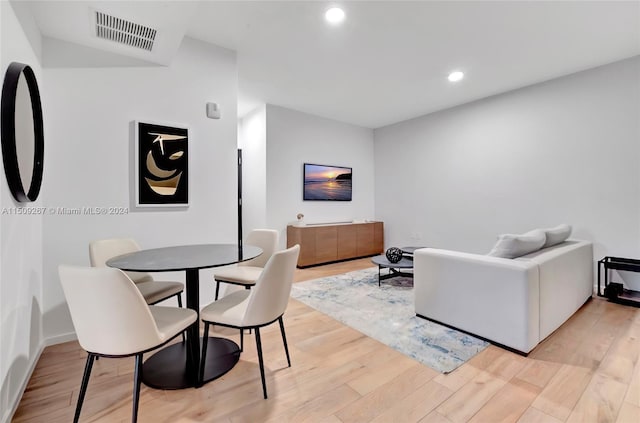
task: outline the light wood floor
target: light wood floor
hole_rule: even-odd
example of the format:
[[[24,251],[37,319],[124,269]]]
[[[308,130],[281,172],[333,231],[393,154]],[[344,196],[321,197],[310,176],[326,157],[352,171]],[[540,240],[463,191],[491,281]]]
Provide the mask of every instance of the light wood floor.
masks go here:
[[[253,336],[245,336],[245,351],[236,367],[223,377],[200,388],[177,391],[159,391],[143,386],[139,416],[140,422],[356,422],[556,422],[640,422],[640,309],[613,304],[595,297],[526,358],[491,346],[448,375],[443,375],[348,327],[292,299],[284,317],[293,365],[288,369],[277,324],[264,329],[263,342],[269,399],[263,399]],[[46,348],[42,355],[14,418],[15,422],[69,422],[72,418],[86,356],[75,341]],[[82,422],[125,422],[130,420],[133,359],[101,359],[95,363],[81,418]],[[296,271],[296,279],[300,281],[372,266],[367,258],[354,261]],[[238,340],[236,331],[218,329],[218,334]]]

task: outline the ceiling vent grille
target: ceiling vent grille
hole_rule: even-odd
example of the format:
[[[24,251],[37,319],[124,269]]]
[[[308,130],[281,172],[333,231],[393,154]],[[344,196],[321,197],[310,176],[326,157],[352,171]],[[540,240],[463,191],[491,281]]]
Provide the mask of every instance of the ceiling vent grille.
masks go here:
[[[157,32],[155,29],[141,25],[97,11],[95,12],[96,20],[96,37],[106,39],[148,51],[152,51]]]

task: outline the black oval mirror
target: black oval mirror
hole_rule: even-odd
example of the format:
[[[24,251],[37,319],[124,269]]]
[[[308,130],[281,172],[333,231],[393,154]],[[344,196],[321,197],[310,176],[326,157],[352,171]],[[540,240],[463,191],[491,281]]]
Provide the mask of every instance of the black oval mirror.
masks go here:
[[[35,201],[39,194],[42,181],[43,169],[44,143],[42,109],[38,85],[33,70],[26,64],[12,62],[7,69],[5,76],[2,92],[0,115],[1,129],[0,131],[4,169],[8,185],[14,198],[19,202]]]

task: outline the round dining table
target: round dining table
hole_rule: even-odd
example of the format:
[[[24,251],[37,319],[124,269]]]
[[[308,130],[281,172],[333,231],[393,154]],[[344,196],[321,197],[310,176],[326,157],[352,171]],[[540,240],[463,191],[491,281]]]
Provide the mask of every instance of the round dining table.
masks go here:
[[[199,332],[199,270],[232,264],[248,260],[262,254],[262,249],[249,245],[241,247],[234,244],[204,244],[200,245],[188,245],[142,250],[115,257],[105,262],[109,266],[126,271],[153,272],[186,271],[186,307],[198,312],[198,319],[187,330],[186,342],[175,343],[160,350],[144,362],[142,380],[147,386],[160,389],[181,389],[200,386],[198,371],[200,363],[201,339]],[[208,337],[205,373],[202,383],[206,383],[223,375],[234,367],[240,356],[239,346],[231,340],[218,337]]]

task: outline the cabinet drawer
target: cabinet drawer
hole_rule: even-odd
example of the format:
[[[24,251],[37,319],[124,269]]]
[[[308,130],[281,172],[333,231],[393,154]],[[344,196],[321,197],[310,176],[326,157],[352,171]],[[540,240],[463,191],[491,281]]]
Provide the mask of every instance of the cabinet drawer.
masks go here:
[[[317,227],[315,240],[316,248],[316,258],[318,262],[336,261],[338,256],[337,251],[338,234],[337,227],[333,226],[329,226],[325,227]]]
[[[338,227],[338,242],[337,246],[338,254],[338,259],[342,260],[357,257],[357,242],[356,235],[357,231],[355,225],[344,225]]]
[[[374,254],[374,228],[372,224],[360,224],[356,225],[357,235],[356,233],[357,243],[357,256],[363,256],[370,255]]]

